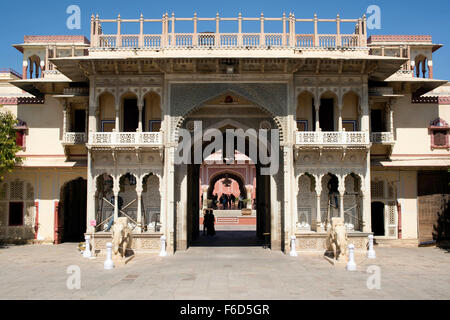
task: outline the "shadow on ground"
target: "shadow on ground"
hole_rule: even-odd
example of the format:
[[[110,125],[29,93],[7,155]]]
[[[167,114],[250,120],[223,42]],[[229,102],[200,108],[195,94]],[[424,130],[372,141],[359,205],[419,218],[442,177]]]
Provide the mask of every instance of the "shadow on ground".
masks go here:
[[[202,233],[198,239],[192,241],[191,246],[200,247],[244,247],[263,246],[263,241],[258,238],[255,231],[231,231],[216,231],[216,236],[207,236]]]

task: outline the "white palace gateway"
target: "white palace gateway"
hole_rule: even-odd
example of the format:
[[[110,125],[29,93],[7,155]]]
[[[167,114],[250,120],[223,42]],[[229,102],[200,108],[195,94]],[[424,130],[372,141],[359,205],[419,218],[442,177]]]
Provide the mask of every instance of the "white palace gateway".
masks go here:
[[[133,248],[138,251],[159,252],[161,235],[166,237],[168,254],[187,249],[199,236],[202,209],[211,206],[216,187],[218,180],[233,187],[245,209],[252,209],[256,223],[255,237],[269,236],[271,249],[289,252],[291,236],[296,235],[296,250],[323,250],[325,246],[325,228],[331,217],[343,217],[350,241],[358,248],[365,248],[368,234],[373,233],[378,243],[416,245],[442,237],[444,211],[448,210],[450,89],[446,81],[433,79],[433,53],[442,46],[433,43],[430,35],[367,35],[366,18],[298,18],[293,14],[271,17],[204,17],[179,18],[165,13],[161,18],[102,18],[92,15],[90,40],[80,36],[25,36],[23,43],[13,46],[23,54],[23,74],[4,68],[0,74],[0,104],[18,117],[17,142],[24,149],[18,153],[25,160],[0,182],[0,238],[5,241],[28,241],[54,243],[83,240],[85,235],[90,235],[94,249],[103,249],[112,236],[108,226],[114,217],[126,216],[133,229]],[[186,133],[192,138],[185,151],[187,161],[208,149],[214,162],[177,161],[180,142],[187,143]],[[257,133],[246,135],[241,149],[226,140],[226,129]],[[269,174],[263,174],[270,164],[250,154],[254,147],[276,162],[277,169]],[[205,138],[207,129],[225,139],[224,147],[213,149]],[[235,160],[225,157],[226,145],[234,145]],[[194,129],[197,122],[203,127],[200,144]],[[335,31],[325,34],[320,30],[331,25]],[[243,26],[256,25],[249,34]],[[132,35],[122,31],[134,29]]]

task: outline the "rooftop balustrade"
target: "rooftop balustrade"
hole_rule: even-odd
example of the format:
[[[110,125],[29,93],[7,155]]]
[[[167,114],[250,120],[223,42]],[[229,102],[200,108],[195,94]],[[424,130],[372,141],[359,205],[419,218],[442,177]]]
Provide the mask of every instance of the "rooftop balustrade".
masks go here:
[[[91,16],[91,48],[148,48],[152,49],[173,48],[244,48],[248,49],[255,48],[296,48],[300,47],[321,48],[344,48],[367,47],[366,17],[355,19],[341,19],[338,14],[335,19],[319,19],[316,14],[313,19],[301,19],[295,18],[294,14],[284,15],[279,18],[270,18],[263,15],[259,17],[249,18],[244,17],[240,14],[233,18],[220,17],[218,13],[214,18],[199,18],[196,14],[191,18],[178,18],[172,13],[170,17],[166,12],[161,19],[144,19],[142,13],[139,19],[122,19],[120,15],[115,19],[101,19],[97,16]],[[323,22],[336,23],[336,34],[319,34],[318,25]],[[176,22],[193,22],[193,33],[177,33],[175,28]],[[202,21],[215,22],[215,32],[198,32],[198,23]],[[122,28],[125,23],[139,23],[139,33],[133,34],[122,34]],[[259,22],[260,28],[259,32],[250,33],[243,31],[243,23],[248,21]],[[297,23],[309,23],[313,25],[314,29],[313,33],[308,34],[296,33]],[[159,24],[162,30],[161,34],[146,34],[143,26],[149,23]],[[221,32],[221,22],[236,22],[238,32],[234,33]],[[281,30],[277,33],[266,33],[265,28],[265,22],[278,22]],[[354,34],[341,34],[341,23],[354,23]],[[118,31],[114,34],[104,34],[102,26],[107,23],[116,24]]]

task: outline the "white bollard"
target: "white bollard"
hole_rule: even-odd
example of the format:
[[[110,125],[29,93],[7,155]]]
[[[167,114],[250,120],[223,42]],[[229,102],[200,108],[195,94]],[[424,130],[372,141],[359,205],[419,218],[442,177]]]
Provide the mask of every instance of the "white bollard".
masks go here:
[[[371,259],[375,259],[376,258],[376,254],[373,247],[373,236],[371,233],[369,236],[368,234],[369,244],[369,248],[367,254],[367,258]]]
[[[349,271],[356,271],[356,264],[354,258],[354,246],[353,244],[349,244],[348,246],[349,254],[349,258],[348,262],[346,266],[346,269]]]
[[[90,258],[92,255],[90,247],[90,241],[89,243],[90,237],[90,235],[85,235],[85,250],[83,252],[83,257],[86,258]]]
[[[106,244],[107,250],[107,257],[104,263],[104,269],[105,269],[109,270],[114,268],[114,263],[112,259],[112,244],[113,243],[109,242]]]
[[[296,237],[297,236],[293,235],[291,237],[291,245],[290,256],[298,256],[297,251],[296,253],[295,243]]]
[[[166,238],[164,235],[160,237],[161,246],[161,250],[159,254],[159,256],[167,256],[166,247]]]

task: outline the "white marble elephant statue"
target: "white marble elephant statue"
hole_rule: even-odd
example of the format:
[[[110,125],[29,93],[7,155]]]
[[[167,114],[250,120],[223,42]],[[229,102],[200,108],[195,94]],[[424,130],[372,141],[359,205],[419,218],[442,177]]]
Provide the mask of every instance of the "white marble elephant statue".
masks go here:
[[[334,255],[334,259],[338,261],[340,257],[346,257],[347,253],[347,241],[348,243],[347,233],[343,218],[337,217],[333,217],[331,226],[327,233],[327,238],[328,250],[332,250]]]
[[[112,234],[113,252],[116,257],[120,252],[123,259],[126,254],[126,250],[131,244],[132,237],[131,236],[131,230],[128,225],[128,221],[126,217],[119,217],[114,223],[112,230]],[[119,248],[122,248],[121,252],[120,251]]]

